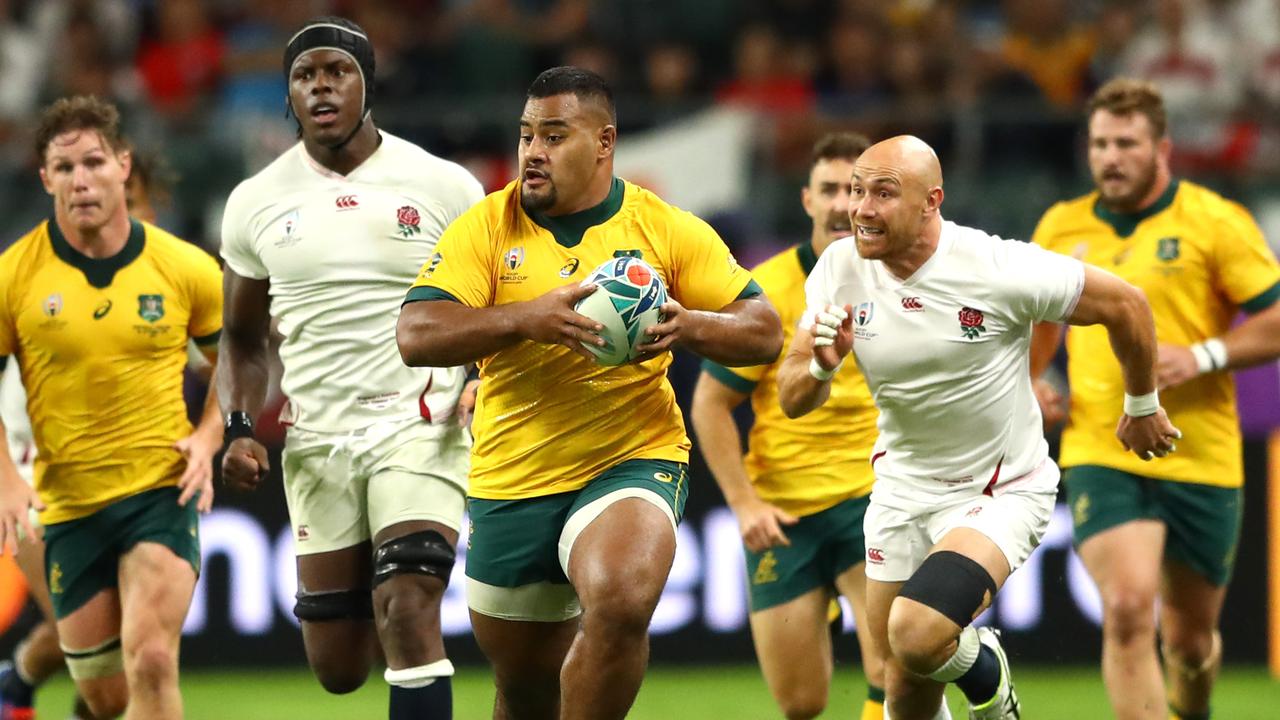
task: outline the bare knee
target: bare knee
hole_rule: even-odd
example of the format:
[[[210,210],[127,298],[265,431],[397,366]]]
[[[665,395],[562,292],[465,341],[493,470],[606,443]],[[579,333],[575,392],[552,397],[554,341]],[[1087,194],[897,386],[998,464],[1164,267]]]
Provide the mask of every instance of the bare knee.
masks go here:
[[[646,635],[651,618],[657,603],[657,598],[649,598],[642,594],[630,594],[623,592],[599,594],[589,605],[584,599],[583,631],[604,630],[616,636],[626,637]]]
[[[177,649],[165,639],[145,641],[125,651],[125,667],[130,686],[137,692],[154,692],[170,686],[177,686]]]
[[[1216,660],[1220,650],[1217,634],[1212,628],[1182,629],[1162,628],[1162,645],[1167,664],[1186,672],[1196,671],[1212,664]]]
[[[809,720],[818,716],[824,711],[827,703],[827,689],[814,682],[813,687],[803,684],[797,684],[786,690],[784,696],[778,698],[779,707],[785,717],[789,720]]]
[[[348,694],[360,688],[366,680],[370,669],[370,662],[362,658],[360,654],[352,648],[338,652],[308,652],[308,661],[313,673],[323,688],[331,694]]]
[[[1154,610],[1154,592],[1149,592],[1127,588],[1109,590],[1103,596],[1104,626],[1107,633],[1112,639],[1125,644],[1142,642],[1149,643],[1154,641],[1156,624]]]
[[[445,589],[444,583],[434,578],[403,577],[381,584],[375,591],[374,603],[379,610],[378,620],[382,637],[388,637],[387,633],[394,635],[419,635],[424,627],[438,625],[439,608]]]
[[[77,684],[78,693],[87,705],[93,716],[99,720],[109,720],[121,716],[126,710],[128,703],[128,694],[126,682],[95,682],[91,681]]]
[[[948,659],[944,655],[947,647],[954,638],[948,637],[938,631],[937,626],[921,613],[901,603],[895,603],[891,609],[888,626],[890,647],[894,657],[905,669],[917,675],[926,676],[936,670]]]

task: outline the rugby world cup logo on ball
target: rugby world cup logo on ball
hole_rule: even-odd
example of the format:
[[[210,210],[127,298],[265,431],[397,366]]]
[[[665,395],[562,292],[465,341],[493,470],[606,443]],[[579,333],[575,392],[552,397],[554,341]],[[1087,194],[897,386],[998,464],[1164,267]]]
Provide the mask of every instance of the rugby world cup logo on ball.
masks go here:
[[[599,322],[604,326],[600,333],[606,342],[603,346],[583,345],[594,354],[601,365],[612,366],[620,365],[638,357],[635,347],[652,341],[642,331],[662,322],[661,306],[667,301],[666,287],[655,269],[639,258],[623,257],[610,260],[597,267],[582,284],[596,284],[597,290],[579,301],[575,307],[576,311]]]

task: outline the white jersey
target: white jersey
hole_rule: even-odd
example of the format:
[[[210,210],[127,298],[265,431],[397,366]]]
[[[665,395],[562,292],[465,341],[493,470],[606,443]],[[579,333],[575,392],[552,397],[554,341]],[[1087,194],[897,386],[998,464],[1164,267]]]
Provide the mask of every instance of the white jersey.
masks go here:
[[[27,408],[27,398],[16,357],[11,357],[5,365],[0,382],[0,417],[4,424],[10,454],[21,475],[30,483],[33,476],[33,465],[36,449]]]
[[[835,242],[823,253],[806,284],[808,308],[805,322],[811,324],[814,310],[829,304],[853,306],[854,354],[880,411],[879,433],[872,460],[878,481],[888,479],[912,489],[933,493],[964,489],[986,489],[1035,471],[1048,458],[1040,411],[1032,390],[1029,372],[1029,346],[1033,321],[1064,321],[1074,309],[1084,285],[1084,266],[1080,261],[1021,242],[1006,240],[945,221],[936,252],[906,281],[894,277],[881,262],[859,257],[853,237]]]
[[[252,178],[243,181],[229,197],[223,220],[221,253],[229,268],[241,276],[270,280],[271,315],[278,320],[283,339],[280,354],[284,370],[281,384],[288,401],[285,422],[313,432],[349,432],[380,423],[422,416],[438,426],[452,416],[465,375],[460,368],[406,368],[397,349],[395,330],[403,298],[447,226],[483,196],[482,186],[463,167],[434,156],[413,144],[381,131],[382,142],[373,155],[346,177],[330,172],[311,159],[300,142]]]

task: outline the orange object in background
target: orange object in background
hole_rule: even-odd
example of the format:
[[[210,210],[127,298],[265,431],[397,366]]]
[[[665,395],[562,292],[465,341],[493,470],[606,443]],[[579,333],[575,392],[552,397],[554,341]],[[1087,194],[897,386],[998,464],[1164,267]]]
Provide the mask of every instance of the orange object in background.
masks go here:
[[[7,554],[0,553],[0,634],[5,633],[17,619],[25,607],[27,600],[27,585],[25,579],[13,557]]]

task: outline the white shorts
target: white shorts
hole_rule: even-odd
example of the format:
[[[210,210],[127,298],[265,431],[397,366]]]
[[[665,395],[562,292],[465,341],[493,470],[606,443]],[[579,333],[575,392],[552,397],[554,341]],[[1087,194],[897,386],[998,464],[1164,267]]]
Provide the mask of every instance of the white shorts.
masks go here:
[[[934,547],[951,530],[963,527],[977,530],[997,545],[1008,561],[1011,572],[1019,567],[1039,544],[1048,527],[1056,501],[1059,470],[1051,460],[1030,473],[997,486],[991,496],[975,490],[926,495],[921,493],[896,492],[891,482],[878,481],[864,519],[867,556],[865,570],[867,578],[883,582],[906,582]]]
[[[289,428],[282,457],[285,491],[297,555],[315,554],[351,547],[371,539],[381,530],[401,521],[422,520],[437,522],[458,530],[465,505],[466,479],[469,467],[470,439],[466,430],[455,425],[432,426],[417,418],[400,422],[382,424],[351,433],[321,433]]]

